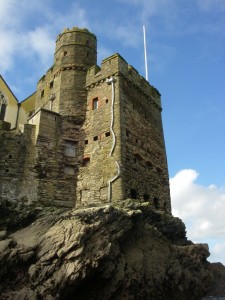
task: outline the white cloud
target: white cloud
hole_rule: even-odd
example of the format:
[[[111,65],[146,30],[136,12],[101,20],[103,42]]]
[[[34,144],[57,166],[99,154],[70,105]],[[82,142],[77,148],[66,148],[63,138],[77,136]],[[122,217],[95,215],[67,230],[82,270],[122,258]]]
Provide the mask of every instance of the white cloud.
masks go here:
[[[35,30],[28,33],[27,38],[27,42],[29,43],[29,47],[27,43],[26,48],[30,48],[32,51],[38,55],[40,60],[43,65],[46,65],[53,56],[54,50],[55,42],[50,33],[44,28],[36,28]]]
[[[214,185],[204,186],[195,183],[199,175],[195,170],[189,169],[185,169],[177,173],[174,177],[170,179],[171,199],[172,201],[173,215],[180,217],[186,225],[188,238],[194,241],[201,241],[205,240],[205,242],[214,240],[217,243],[225,243],[225,191],[223,188],[219,188]],[[213,250],[215,252],[217,248]]]
[[[39,62],[42,65],[47,63],[52,58],[54,51],[54,42],[57,34],[62,31],[64,27],[71,27],[78,24],[81,28],[87,26],[85,11],[80,6],[75,3],[71,5],[67,12],[60,11],[60,13],[54,10],[54,5],[50,6],[51,2],[43,4],[43,1],[38,1],[32,2],[28,0],[20,0],[19,5],[17,0],[1,0],[0,7],[0,38],[1,42],[0,53],[0,70],[3,73],[11,69],[15,63],[15,59],[26,56],[36,64]],[[33,18],[37,18],[36,27],[31,27],[27,26]],[[38,25],[38,20],[40,24]]]

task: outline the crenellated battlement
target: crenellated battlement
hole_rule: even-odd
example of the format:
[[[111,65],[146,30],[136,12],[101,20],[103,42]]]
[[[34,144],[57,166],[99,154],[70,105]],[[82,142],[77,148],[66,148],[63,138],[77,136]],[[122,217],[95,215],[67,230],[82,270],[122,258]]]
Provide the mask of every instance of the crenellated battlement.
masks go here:
[[[88,29],[84,28],[83,29],[76,27],[72,27],[71,29],[68,28],[64,28],[63,32],[58,35],[56,41],[56,42],[65,34],[71,33],[75,33],[88,34],[94,36],[92,37],[96,39],[96,35],[90,32]]]
[[[120,54],[117,53],[103,60],[101,64],[101,67],[97,66],[93,66],[88,70],[87,74],[86,87],[89,88],[99,84],[103,82],[111,76],[122,76],[128,80],[133,85],[148,97],[150,97],[160,109],[162,109],[161,107],[160,94],[156,88],[150,85],[148,81],[142,76],[139,73],[133,66],[129,65],[126,61]]]

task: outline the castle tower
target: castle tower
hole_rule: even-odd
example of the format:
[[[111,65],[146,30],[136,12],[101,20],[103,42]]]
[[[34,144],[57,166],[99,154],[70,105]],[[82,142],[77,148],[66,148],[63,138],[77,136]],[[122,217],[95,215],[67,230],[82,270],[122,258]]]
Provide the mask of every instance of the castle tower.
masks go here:
[[[30,120],[32,124],[36,125],[36,143],[37,153],[36,166],[38,182],[38,199],[43,202],[72,207],[90,205],[101,203],[108,203],[128,198],[141,199],[145,201],[150,201],[155,208],[171,213],[169,182],[166,153],[161,115],[162,111],[160,93],[152,86],[131,66],[117,53],[103,60],[101,66],[97,66],[96,36],[85,29],[74,28],[66,29],[57,37],[54,64],[38,82],[35,114]]]
[[[96,64],[97,59],[96,42],[96,36],[88,31],[87,29],[81,29],[74,27],[71,29],[65,29],[62,33],[58,35],[56,42],[56,46],[54,58],[54,64],[40,80],[38,83],[36,105],[35,109],[37,110],[42,107],[56,112],[63,116],[72,116],[77,118],[77,122],[81,122],[84,120],[86,105],[86,91],[85,87],[86,83],[86,73],[88,68]]]

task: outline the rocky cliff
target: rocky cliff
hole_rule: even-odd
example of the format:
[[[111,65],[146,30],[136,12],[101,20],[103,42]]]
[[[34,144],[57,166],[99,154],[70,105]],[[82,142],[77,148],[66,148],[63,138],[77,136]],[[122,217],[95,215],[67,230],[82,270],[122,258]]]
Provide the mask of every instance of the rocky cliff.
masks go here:
[[[77,299],[99,299],[125,299],[134,300],[143,299],[189,300],[199,299],[207,294],[215,276],[211,270],[207,258],[209,254],[207,244],[194,244],[186,240],[185,227],[181,220],[172,216],[156,210],[148,203],[135,202],[128,200],[111,205],[72,210],[22,206],[12,207],[5,203],[0,205],[0,275],[0,299],[19,299],[23,300],[54,299],[66,300]]]

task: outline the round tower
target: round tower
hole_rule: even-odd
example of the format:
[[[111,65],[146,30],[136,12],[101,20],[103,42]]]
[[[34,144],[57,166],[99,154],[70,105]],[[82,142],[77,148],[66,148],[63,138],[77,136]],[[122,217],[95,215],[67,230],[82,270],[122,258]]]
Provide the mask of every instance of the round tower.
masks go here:
[[[96,64],[97,60],[97,45],[96,36],[90,32],[86,29],[79,29],[78,27],[74,27],[71,29],[65,29],[62,33],[58,35],[56,42],[56,48],[54,62],[56,66],[63,65],[68,66],[66,65],[72,64],[78,66],[89,67]]]
[[[45,108],[56,112],[66,117],[76,117],[75,122],[81,123],[84,121],[87,103],[86,80],[87,69],[97,63],[97,43],[96,36],[86,29],[80,29],[76,26],[71,29],[65,29],[62,33],[58,35],[56,42],[56,47],[54,57],[54,64],[38,82],[37,89],[36,104],[35,109]]]
[[[87,71],[90,66],[96,65],[97,61],[96,40],[96,36],[88,31],[87,29],[81,29],[74,27],[71,29],[65,29],[58,37],[56,41],[56,49],[54,59],[54,70],[58,71],[59,76],[55,78],[56,95],[58,99],[57,110],[62,116],[70,117],[75,117],[75,122],[82,123],[85,118],[87,102],[86,81],[86,77]]]

